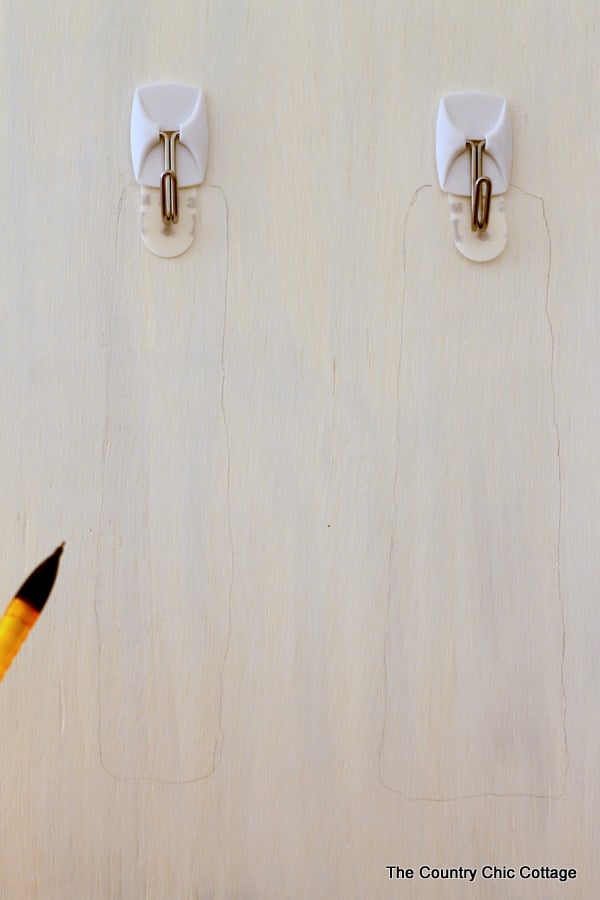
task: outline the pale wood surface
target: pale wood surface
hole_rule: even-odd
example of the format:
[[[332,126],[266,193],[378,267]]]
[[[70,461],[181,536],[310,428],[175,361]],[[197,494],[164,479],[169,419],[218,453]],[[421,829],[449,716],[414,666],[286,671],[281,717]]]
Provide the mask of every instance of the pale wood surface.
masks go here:
[[[0,898],[131,898],[483,898],[596,897],[595,855],[600,829],[598,692],[600,545],[599,428],[600,136],[598,7],[583,0],[569,4],[432,2],[257,4],[52,2],[37,8],[9,1],[2,10],[2,302],[0,406],[1,589],[7,601],[26,573],[64,538],[68,543],[53,599],[0,689]],[[199,192],[199,227],[193,250],[177,261],[156,260],[142,247],[128,139],[130,100],[138,83],[171,79],[197,83],[206,90],[210,127],[209,177]],[[506,200],[510,244],[497,262],[480,267],[465,261],[452,246],[448,205],[436,182],[432,149],[439,95],[459,88],[497,91],[509,99],[514,131],[513,183]],[[480,866],[577,866],[576,882],[389,882],[385,866]]]

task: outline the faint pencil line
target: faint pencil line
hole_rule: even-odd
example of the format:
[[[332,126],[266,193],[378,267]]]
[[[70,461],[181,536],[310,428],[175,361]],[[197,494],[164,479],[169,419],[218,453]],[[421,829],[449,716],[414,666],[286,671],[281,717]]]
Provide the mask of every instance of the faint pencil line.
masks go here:
[[[557,801],[565,797],[570,763],[567,727],[567,699],[565,677],[566,641],[566,619],[561,574],[562,518],[562,495],[563,491],[561,441],[557,410],[557,395],[554,375],[555,359],[555,335],[550,313],[549,300],[552,265],[552,240],[543,197],[527,191],[515,184],[510,184],[522,193],[535,199],[540,203],[548,242],[548,263],[546,275],[544,309],[549,331],[551,347],[550,362],[550,378],[552,397],[553,426],[555,434],[559,493],[556,554],[557,566],[557,589],[562,625],[561,682],[562,704],[562,726],[565,754],[565,764],[561,794],[514,793],[483,792],[444,798],[425,796],[410,796],[390,786],[383,780],[382,759],[388,716],[388,702],[389,688],[387,659],[390,625],[392,563],[394,547],[394,525],[392,529],[388,562],[389,580],[387,603],[386,632],[384,647],[384,719],[379,750],[379,780],[383,788],[402,797],[407,801],[418,802],[444,803],[488,797],[503,799],[519,798]],[[404,334],[404,316],[407,292],[406,276],[407,270],[407,256],[406,237],[410,214],[421,192],[432,185],[425,184],[416,189],[409,203],[404,219],[402,247],[403,251],[403,279],[402,304],[400,323],[399,352],[396,382],[397,415],[396,426],[397,458],[393,486],[394,522],[398,513],[398,460],[401,447],[400,384]]]
[[[108,395],[112,365],[112,326],[116,301],[115,292],[115,271],[118,254],[118,236],[125,195],[133,185],[128,183],[121,191],[117,205],[113,251],[114,255],[114,263],[109,268],[109,276],[105,293],[106,303],[108,310],[108,322],[105,346],[106,357],[105,368],[105,400],[103,438],[101,451],[100,474],[101,490],[97,532],[96,536],[97,558],[101,558],[101,542],[102,524],[104,520],[105,500],[104,485],[106,481],[107,461],[110,446],[109,433]],[[101,679],[102,661],[104,649],[98,604],[99,582],[99,571],[97,568],[93,603],[98,639],[98,667],[97,690],[98,726],[97,738],[100,766],[108,774],[119,781],[119,776],[111,770],[105,762],[102,743],[102,729],[103,721],[102,712]]]
[[[398,494],[399,462],[402,444],[401,435],[400,382],[404,345],[404,323],[407,294],[407,232],[410,215],[422,191],[432,188],[432,184],[426,183],[418,187],[414,192],[409,202],[404,216],[402,232],[402,262],[403,282],[401,300],[399,331],[399,345],[395,384],[396,416],[396,456],[392,492],[393,515],[388,554],[388,587],[386,609],[386,631],[384,641],[383,666],[384,672],[384,715],[378,755],[378,766],[379,780],[383,787],[389,790],[394,790],[384,783],[382,768],[382,758],[389,713],[389,693],[388,648],[390,632],[390,620],[393,560],[395,541],[394,534],[399,510]]]
[[[552,238],[543,197],[528,191],[511,182],[511,187],[515,188],[525,195],[537,200],[540,204],[548,242],[548,265],[547,270],[544,308],[550,339],[550,364],[549,369],[552,398],[552,420],[555,434],[558,482],[558,502],[556,558],[557,568],[557,587],[562,629],[561,667],[560,671],[562,700],[562,726],[565,754],[565,765],[563,775],[563,795],[566,791],[570,763],[570,755],[567,726],[566,656],[567,644],[566,616],[562,584],[561,551],[562,544],[563,492],[563,463],[561,449],[561,439],[557,409],[557,393],[555,379],[555,364],[556,342],[549,301],[552,265]]]
[[[207,185],[220,193],[224,204],[225,216],[226,266],[223,307],[223,313],[220,360],[221,364],[221,379],[220,404],[226,443],[226,503],[230,558],[230,575],[228,591],[228,630],[221,670],[218,720],[219,724],[219,737],[215,745],[213,763],[216,770],[221,759],[224,736],[222,717],[225,670],[230,649],[232,630],[232,608],[236,561],[232,519],[231,496],[231,450],[230,433],[226,402],[226,382],[227,378],[226,359],[226,345],[228,330],[229,299],[230,249],[230,212],[228,198],[222,186],[217,184]]]

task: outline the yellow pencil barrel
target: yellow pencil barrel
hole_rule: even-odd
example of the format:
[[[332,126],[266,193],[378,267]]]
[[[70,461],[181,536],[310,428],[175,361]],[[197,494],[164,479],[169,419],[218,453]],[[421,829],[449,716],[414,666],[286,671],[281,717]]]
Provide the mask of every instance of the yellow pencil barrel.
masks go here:
[[[19,598],[14,598],[9,604],[0,622],[0,682],[39,616],[38,612],[27,603]]]

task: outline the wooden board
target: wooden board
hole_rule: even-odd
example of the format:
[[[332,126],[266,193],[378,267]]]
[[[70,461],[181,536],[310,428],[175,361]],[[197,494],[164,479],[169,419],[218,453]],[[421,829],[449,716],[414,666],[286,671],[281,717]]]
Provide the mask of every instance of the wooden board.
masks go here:
[[[52,1],[37,9],[9,3],[3,11],[0,91],[2,190],[0,445],[0,588],[7,602],[27,573],[63,539],[67,546],[52,599],[0,689],[0,900],[166,897],[235,900],[363,898],[590,898],[596,896],[595,855],[600,825],[598,696],[600,545],[598,282],[600,107],[596,100],[599,10],[592,4],[479,3],[337,2],[213,4],[209,2],[100,4]],[[161,79],[193,82],[206,90],[210,139],[207,181],[199,190],[196,243],[181,259],[160,260],[147,253],[139,237],[139,198],[129,159],[129,114],[136,86]],[[508,98],[514,133],[513,180],[505,201],[510,241],[500,259],[481,268],[464,260],[452,245],[448,204],[435,182],[434,129],[439,97],[458,89],[492,90]],[[520,866],[574,868],[578,877],[565,882],[519,877]],[[425,877],[419,867],[478,868],[476,880]],[[516,877],[483,878],[484,865],[516,870]],[[415,870],[414,879],[389,878],[395,867]]]

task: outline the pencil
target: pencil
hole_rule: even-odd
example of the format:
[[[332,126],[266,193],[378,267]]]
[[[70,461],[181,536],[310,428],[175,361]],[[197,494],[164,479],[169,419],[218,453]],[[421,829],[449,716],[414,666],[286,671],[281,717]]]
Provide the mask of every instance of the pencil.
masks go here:
[[[10,602],[0,622],[0,682],[39,616],[49,596],[55,581],[64,545],[63,543],[31,573]]]

